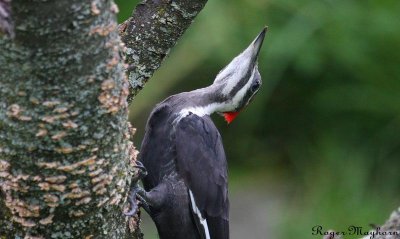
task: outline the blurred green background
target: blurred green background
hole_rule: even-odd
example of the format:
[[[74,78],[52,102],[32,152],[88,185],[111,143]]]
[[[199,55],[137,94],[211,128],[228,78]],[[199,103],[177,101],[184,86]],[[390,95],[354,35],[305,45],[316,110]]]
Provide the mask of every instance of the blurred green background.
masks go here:
[[[214,116],[214,120],[221,132],[230,167],[231,227],[232,238],[270,238],[275,239],[298,238],[323,238],[311,235],[313,226],[320,225],[327,230],[347,231],[349,225],[362,226],[365,231],[370,229],[369,223],[381,224],[400,203],[400,0],[380,0],[213,0],[208,3],[159,70],[133,102],[130,113],[130,119],[137,128],[136,145],[140,145],[146,120],[153,106],[171,94],[196,89],[210,84],[219,70],[248,45],[265,24],[270,27],[259,60],[259,69],[263,78],[263,87],[250,106],[228,127],[220,116]],[[120,22],[128,17],[137,1],[120,1]],[[145,227],[146,238],[154,238],[155,233]],[[347,236],[344,238],[359,238],[362,236]]]

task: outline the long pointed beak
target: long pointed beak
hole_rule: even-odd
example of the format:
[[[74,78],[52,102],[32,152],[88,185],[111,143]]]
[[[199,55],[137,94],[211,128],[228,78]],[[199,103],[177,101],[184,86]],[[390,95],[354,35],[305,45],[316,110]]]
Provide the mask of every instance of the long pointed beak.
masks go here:
[[[252,50],[252,57],[254,60],[255,61],[257,59],[262,45],[267,31],[268,29],[269,28],[265,26],[261,32],[258,35],[252,43],[250,44],[249,48],[253,49]]]
[[[241,85],[240,81],[244,85],[249,79],[249,74],[251,74],[254,68],[257,63],[258,56],[264,40],[268,28],[264,27],[260,33],[257,36],[244,51],[237,56],[224,68],[220,71],[215,80],[214,83],[221,81],[230,80],[228,81],[233,82],[228,85]],[[226,94],[233,89],[229,88],[225,88],[224,94]]]

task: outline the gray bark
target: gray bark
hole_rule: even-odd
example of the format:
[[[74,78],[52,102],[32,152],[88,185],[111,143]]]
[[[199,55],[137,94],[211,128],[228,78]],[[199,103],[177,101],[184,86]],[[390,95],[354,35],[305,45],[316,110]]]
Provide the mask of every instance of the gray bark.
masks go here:
[[[167,0],[144,1],[137,6],[132,16],[119,26],[120,35],[126,46],[126,59],[129,66],[127,72],[130,85],[130,96],[128,97],[129,103],[137,93],[143,88],[145,84],[152,75],[160,66],[163,60],[168,54],[171,49],[189,26],[197,15],[203,8],[208,0],[196,0],[198,1],[188,0],[173,1]]]
[[[110,0],[83,1],[79,0],[12,0],[12,8],[16,34],[14,39],[1,38],[0,43],[0,180],[2,194],[0,198],[0,238],[126,238],[127,219],[121,215],[131,175],[129,153],[134,154],[128,131],[127,110],[128,83],[124,73],[121,42],[118,37],[114,3]]]
[[[389,219],[380,227],[379,228],[378,232],[380,231],[380,233],[377,233],[375,238],[378,239],[391,239],[400,238],[400,208],[399,208],[393,212],[392,213]],[[393,233],[397,233],[394,236]],[[374,230],[372,231],[376,231],[378,230]],[[368,238],[370,237],[365,237]]]
[[[132,17],[120,27],[120,33],[128,47],[124,47],[119,40],[115,15],[118,9],[112,0],[0,0],[0,197],[0,238],[142,238],[140,230],[136,230],[139,221],[138,217],[127,220],[122,214],[132,174],[132,168],[137,152],[128,137],[133,134],[127,121],[127,97],[129,93],[129,85],[126,75],[131,76],[132,95],[136,94],[151,75],[160,65],[162,60],[207,1],[151,1],[139,4]],[[125,70],[124,53],[128,54],[129,69]]]

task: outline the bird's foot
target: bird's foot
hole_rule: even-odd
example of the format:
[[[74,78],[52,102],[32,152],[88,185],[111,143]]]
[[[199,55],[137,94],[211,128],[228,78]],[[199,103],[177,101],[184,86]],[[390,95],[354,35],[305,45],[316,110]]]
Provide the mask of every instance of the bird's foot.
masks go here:
[[[131,190],[129,194],[130,208],[127,212],[125,212],[123,213],[127,216],[133,216],[136,214],[140,207],[143,207],[148,213],[150,210],[150,209],[149,205],[146,200],[146,194],[145,190],[136,184]]]
[[[146,201],[146,194],[145,190],[138,185],[139,180],[140,180],[147,175],[147,171],[143,164],[139,161],[136,161],[136,166],[133,166],[138,169],[138,171],[136,175],[132,180],[131,184],[133,185],[130,190],[129,195],[130,209],[126,212],[123,213],[127,216],[134,216],[137,212],[139,209],[139,207],[143,207],[146,211],[150,211],[149,206],[147,202]]]
[[[146,176],[147,176],[147,170],[142,163],[143,162],[137,161],[136,160],[136,165],[132,167],[138,169],[137,175],[134,178],[132,183],[136,183],[137,185],[137,182]]]

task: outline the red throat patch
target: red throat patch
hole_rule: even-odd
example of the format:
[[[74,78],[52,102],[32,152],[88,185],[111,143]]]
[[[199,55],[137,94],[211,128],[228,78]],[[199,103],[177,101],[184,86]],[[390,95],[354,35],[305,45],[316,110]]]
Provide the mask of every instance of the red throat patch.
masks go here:
[[[240,112],[225,112],[227,113],[223,113],[224,117],[228,124],[229,124],[237,117]]]

